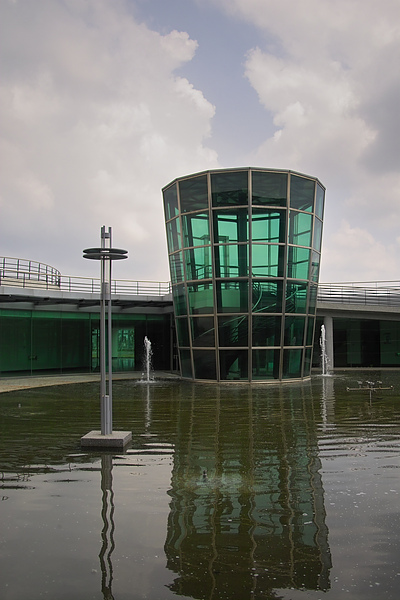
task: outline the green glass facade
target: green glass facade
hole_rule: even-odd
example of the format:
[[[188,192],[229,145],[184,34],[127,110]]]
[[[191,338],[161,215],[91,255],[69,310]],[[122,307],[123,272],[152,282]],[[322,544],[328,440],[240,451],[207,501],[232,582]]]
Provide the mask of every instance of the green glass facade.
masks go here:
[[[247,168],[243,169],[209,171],[177,179],[163,189],[167,237],[177,334],[182,376],[189,379],[227,381],[266,381],[304,378],[310,376],[321,248],[325,189],[317,179],[294,172]]]
[[[0,309],[0,375],[44,373],[98,372],[100,368],[99,346],[100,330],[99,313],[85,313],[60,311]],[[144,336],[147,335],[152,341],[154,352],[153,358],[154,368],[158,370],[171,370],[171,352],[170,315],[128,314],[113,316],[112,327],[112,358],[114,372],[142,370]]]

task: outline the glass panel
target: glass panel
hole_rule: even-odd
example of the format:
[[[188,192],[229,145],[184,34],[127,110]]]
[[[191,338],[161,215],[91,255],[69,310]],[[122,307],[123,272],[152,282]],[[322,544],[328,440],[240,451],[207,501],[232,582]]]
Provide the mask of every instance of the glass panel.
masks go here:
[[[296,279],[308,279],[309,266],[310,256],[310,250],[304,248],[294,247],[289,246],[288,251],[288,277]]]
[[[219,347],[242,346],[248,346],[248,316],[240,316],[236,317],[218,317],[219,333]]]
[[[292,244],[302,246],[311,246],[312,217],[312,215],[308,214],[301,213],[294,211],[290,211],[289,222],[289,236],[288,241]]]
[[[281,245],[274,245],[270,244],[268,245],[254,244],[252,247],[252,275],[255,277],[283,277],[284,253],[285,247]]]
[[[248,171],[233,171],[235,172],[215,173],[211,173],[212,206],[218,206],[248,205]]]
[[[264,315],[260,316],[253,316],[252,335],[252,346],[280,346],[281,342],[281,317]]]
[[[181,347],[188,347],[190,344],[189,339],[188,320],[185,318],[176,318],[176,325],[178,344]]]
[[[325,192],[323,188],[318,184],[317,183],[316,194],[316,201],[315,212],[318,217],[322,219],[323,219],[324,207],[324,202]]]
[[[194,317],[190,318],[191,327],[192,343],[193,346],[198,346],[206,347],[215,346],[215,338],[214,319],[211,315],[210,317]]]
[[[301,377],[301,366],[302,350],[300,349],[292,350],[283,350],[283,371],[282,376],[285,380],[285,378],[297,378]]]
[[[259,350],[254,350],[252,354],[252,376],[253,380],[276,379],[279,377],[279,366],[280,350],[267,349]]]
[[[306,344],[306,345],[310,346],[313,344],[314,334],[314,323],[315,319],[309,316],[307,324]]]
[[[177,191],[175,182],[172,186],[163,191],[164,203],[165,217],[166,221],[174,217],[178,216],[179,212],[178,210]]]
[[[310,279],[314,282],[318,283],[319,277],[320,257],[320,256],[317,252],[313,251],[312,254],[311,270]]]
[[[304,335],[305,325],[305,317],[290,316],[286,315],[285,320],[284,343],[285,346],[303,346]]]
[[[171,280],[172,284],[177,283],[183,281],[183,269],[182,254],[183,253],[179,252],[174,254],[169,257],[170,262],[170,266]]]
[[[247,209],[239,209],[235,211],[226,210],[213,212],[214,218],[214,243],[223,243],[248,242],[248,213]]]
[[[271,282],[260,280],[262,281],[253,280],[252,301],[252,312],[263,312],[278,313],[282,312],[282,282]]]
[[[227,282],[217,282],[217,307],[218,312],[228,313],[231,312],[248,312],[248,280],[240,281],[231,281]]]
[[[308,285],[303,283],[298,283],[288,282],[287,285],[286,302],[285,313],[307,313],[307,297]]]
[[[195,376],[196,379],[208,379],[215,380],[217,379],[216,370],[216,354],[215,350],[194,350],[193,353]]]
[[[286,239],[286,211],[254,209],[252,217],[252,238],[253,242],[262,241],[260,242],[280,243],[278,242],[285,243]]]
[[[300,210],[312,212],[313,211],[315,182],[312,180],[294,175],[291,175],[290,200],[290,204],[291,208],[295,208]]]
[[[200,176],[180,181],[179,183],[180,199],[181,213],[198,210],[202,210],[209,207],[208,205],[207,174]]]
[[[239,276],[244,277],[248,276],[248,244],[242,245],[223,245],[215,247],[216,277],[237,277]]]
[[[185,247],[200,246],[210,244],[209,218],[208,213],[196,213],[198,214],[185,215],[182,217],[184,245]]]
[[[168,249],[170,253],[180,249],[181,247],[180,227],[180,223],[179,218],[177,218],[167,223],[166,227],[167,233]]]
[[[188,292],[189,308],[190,314],[213,314],[213,288],[211,283],[202,283],[200,284],[196,284],[188,285]]]
[[[286,206],[287,194],[287,181],[288,175],[285,173],[274,173],[254,171],[252,173],[252,203],[258,205]]]
[[[220,376],[221,380],[248,380],[248,350],[236,350],[220,350]]]
[[[308,314],[315,315],[316,311],[317,295],[317,286],[313,285],[310,285],[309,300]]]
[[[206,246],[204,247],[194,248],[189,250],[185,250],[186,276],[187,280],[191,280],[211,278],[212,276],[211,253],[211,246]]]
[[[304,358],[303,373],[303,377],[309,377],[311,373],[311,366],[312,348],[306,348],[304,352]]]
[[[186,315],[187,313],[186,296],[185,289],[183,285],[179,285],[177,286],[173,286],[173,295],[175,315],[177,316],[182,315]]]
[[[188,350],[179,350],[181,369],[182,377],[189,378],[193,378],[190,351]]]
[[[315,218],[314,221],[314,227],[313,244],[313,248],[319,252],[321,251],[322,233],[322,223],[319,219]]]

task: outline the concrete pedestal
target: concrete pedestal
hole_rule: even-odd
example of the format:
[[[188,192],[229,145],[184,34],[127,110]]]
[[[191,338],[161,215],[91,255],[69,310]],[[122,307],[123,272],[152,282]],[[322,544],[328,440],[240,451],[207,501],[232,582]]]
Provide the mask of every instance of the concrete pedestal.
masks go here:
[[[120,449],[125,447],[132,439],[132,432],[126,431],[115,431],[110,434],[101,434],[101,431],[93,430],[81,438],[81,447],[106,448],[116,448]]]

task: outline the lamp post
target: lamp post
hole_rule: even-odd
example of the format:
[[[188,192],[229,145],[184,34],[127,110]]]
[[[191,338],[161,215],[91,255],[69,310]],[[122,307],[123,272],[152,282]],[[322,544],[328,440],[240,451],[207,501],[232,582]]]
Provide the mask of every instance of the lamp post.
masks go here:
[[[83,258],[101,261],[100,315],[100,374],[101,430],[99,440],[99,432],[91,432],[81,439],[82,445],[108,446],[115,445],[122,445],[119,441],[122,435],[124,441],[128,432],[120,432],[120,436],[113,432],[112,415],[112,310],[111,295],[112,261],[129,258],[127,250],[112,248],[112,230],[110,226],[106,231],[105,225],[101,227],[101,248],[90,248],[83,250]],[[106,307],[108,318],[108,390],[106,378]],[[107,440],[102,436],[108,436]]]

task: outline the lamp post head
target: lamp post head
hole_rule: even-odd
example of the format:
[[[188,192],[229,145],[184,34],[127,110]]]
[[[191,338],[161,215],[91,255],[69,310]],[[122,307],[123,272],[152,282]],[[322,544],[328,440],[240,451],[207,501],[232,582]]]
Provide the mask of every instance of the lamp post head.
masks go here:
[[[119,260],[128,258],[128,251],[123,249],[111,248],[89,248],[83,250],[83,258],[95,260]]]

